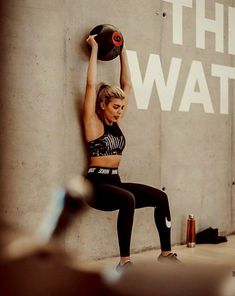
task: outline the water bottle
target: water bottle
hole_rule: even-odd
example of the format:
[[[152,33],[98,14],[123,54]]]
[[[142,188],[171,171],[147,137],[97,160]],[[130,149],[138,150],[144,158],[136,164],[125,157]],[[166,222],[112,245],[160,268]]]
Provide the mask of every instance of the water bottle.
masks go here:
[[[195,223],[195,219],[193,214],[191,214],[188,216],[187,223],[187,234],[186,241],[187,247],[192,248],[194,248],[196,244],[196,240]]]

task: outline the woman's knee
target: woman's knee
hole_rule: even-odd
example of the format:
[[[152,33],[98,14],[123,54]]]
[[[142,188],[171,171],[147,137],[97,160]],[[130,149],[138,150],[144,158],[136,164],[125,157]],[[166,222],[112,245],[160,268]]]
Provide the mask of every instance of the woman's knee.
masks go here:
[[[160,189],[157,195],[155,195],[156,206],[157,205],[159,205],[168,207],[169,205],[168,198],[167,194],[163,191],[160,191]]]
[[[135,197],[131,192],[127,191],[126,191],[124,192],[123,192],[120,198],[121,203],[121,207],[135,208]]]
[[[168,202],[168,198],[167,194],[163,191],[161,191],[161,196],[162,200],[165,200],[163,201]]]

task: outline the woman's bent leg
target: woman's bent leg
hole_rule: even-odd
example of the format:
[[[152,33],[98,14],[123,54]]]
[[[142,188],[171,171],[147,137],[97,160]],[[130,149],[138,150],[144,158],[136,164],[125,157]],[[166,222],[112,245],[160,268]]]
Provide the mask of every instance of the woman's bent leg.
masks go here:
[[[141,184],[131,183],[123,183],[121,187],[131,192],[135,196],[136,204],[136,208],[150,207],[154,207],[154,215],[155,223],[159,233],[160,242],[162,251],[171,251],[171,218],[168,199],[167,195],[162,191],[153,187]]]
[[[121,257],[126,257],[130,255],[130,245],[133,222],[135,206],[135,200],[134,195],[126,190],[114,185],[106,184],[94,184],[95,193],[94,197],[90,205],[93,207],[100,210],[107,211],[119,210],[117,222],[117,231],[119,244],[120,254]]]

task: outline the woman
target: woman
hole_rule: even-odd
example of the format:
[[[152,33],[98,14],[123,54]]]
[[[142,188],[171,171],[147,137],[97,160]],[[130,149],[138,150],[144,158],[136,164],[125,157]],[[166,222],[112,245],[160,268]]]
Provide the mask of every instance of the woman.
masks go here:
[[[85,137],[88,145],[90,160],[90,166],[86,177],[92,182],[95,190],[95,194],[91,206],[99,210],[108,211],[119,210],[117,225],[118,238],[120,251],[120,261],[116,270],[121,270],[131,265],[130,252],[130,244],[134,213],[135,208],[153,207],[155,223],[159,234],[161,246],[161,253],[158,259],[165,262],[173,261],[177,262],[177,255],[171,252],[171,240],[170,242],[171,220],[167,195],[163,192],[155,188],[140,184],[122,182],[118,173],[118,169],[125,144],[125,139],[119,127],[119,124],[127,107],[128,99],[131,87],[130,75],[125,48],[124,47],[120,55],[120,87],[113,86],[106,84],[99,85],[98,92],[96,79],[97,73],[97,59],[98,45],[95,40],[95,35],[87,37],[87,42],[91,47],[91,53],[87,73],[87,81],[83,112],[83,117],[85,133]]]

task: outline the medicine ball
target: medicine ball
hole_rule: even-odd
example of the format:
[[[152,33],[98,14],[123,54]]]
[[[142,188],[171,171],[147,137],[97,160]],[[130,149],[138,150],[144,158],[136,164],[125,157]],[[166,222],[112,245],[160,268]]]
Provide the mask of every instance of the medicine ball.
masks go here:
[[[93,28],[89,34],[89,35],[93,35],[97,34],[98,35],[94,38],[98,44],[98,59],[104,61],[108,61],[113,59],[117,57],[121,53],[123,46],[123,37],[121,32],[115,26],[108,24],[103,24],[97,26]]]

